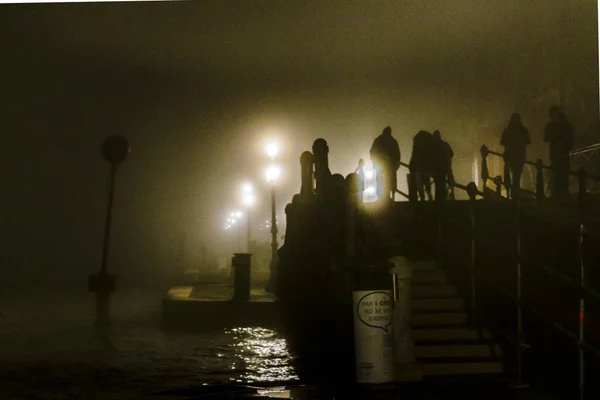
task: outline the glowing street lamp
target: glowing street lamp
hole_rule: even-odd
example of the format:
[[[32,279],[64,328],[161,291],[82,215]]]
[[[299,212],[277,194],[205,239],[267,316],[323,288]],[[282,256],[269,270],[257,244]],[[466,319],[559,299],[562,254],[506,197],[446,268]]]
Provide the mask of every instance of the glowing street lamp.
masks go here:
[[[275,165],[271,165],[267,168],[266,172],[266,176],[267,182],[273,185],[273,188],[275,184],[276,184],[280,177],[280,168]]]
[[[242,186],[242,204],[246,207],[247,225],[247,252],[250,252],[251,233],[250,214],[250,208],[254,205],[255,201],[255,196],[253,192],[253,186],[249,183],[244,183]]]
[[[267,155],[270,159],[274,159],[279,153],[279,147],[277,143],[273,142],[270,142],[266,145],[265,150]]]
[[[271,245],[271,264],[270,266],[271,274],[267,288],[267,292],[274,292],[274,275],[276,272],[278,260],[278,256],[277,252],[278,248],[277,235],[278,231],[276,217],[276,185],[280,178],[281,171],[277,165],[272,164],[267,167],[266,174],[266,180],[271,186],[271,218],[270,229],[272,238]],[[277,145],[271,142],[265,149],[268,156],[273,160],[277,156],[279,149]]]
[[[249,194],[253,193],[253,185],[248,182],[244,182],[242,186],[242,192],[245,194]]]

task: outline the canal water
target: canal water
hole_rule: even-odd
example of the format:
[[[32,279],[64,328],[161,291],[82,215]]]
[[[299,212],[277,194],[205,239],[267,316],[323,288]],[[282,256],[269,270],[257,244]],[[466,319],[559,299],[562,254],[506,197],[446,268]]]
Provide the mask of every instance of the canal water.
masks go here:
[[[113,399],[138,398],[140,394],[216,384],[271,384],[296,382],[298,378],[292,364],[293,358],[288,350],[286,340],[276,331],[262,328],[236,327],[184,333],[163,330],[160,326],[161,298],[165,290],[147,289],[118,290],[113,296],[112,313],[113,325],[105,332],[100,333],[93,328],[94,296],[84,290],[65,290],[59,293],[28,292],[23,294],[16,291],[0,296],[0,399]]]

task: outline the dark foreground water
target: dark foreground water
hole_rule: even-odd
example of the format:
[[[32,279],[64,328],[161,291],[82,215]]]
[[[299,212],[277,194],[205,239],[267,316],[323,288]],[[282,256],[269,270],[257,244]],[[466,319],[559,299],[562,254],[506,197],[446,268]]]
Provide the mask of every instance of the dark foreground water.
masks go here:
[[[186,387],[228,383],[254,384],[293,381],[297,380],[285,339],[277,332],[269,329],[241,327],[190,333],[164,331],[160,326],[161,297],[165,291],[132,289],[118,291],[113,297],[113,325],[106,333],[98,333],[93,327],[94,296],[86,291],[66,291],[62,293],[15,293],[3,296],[0,305],[0,399],[112,399],[137,398],[142,394]]]

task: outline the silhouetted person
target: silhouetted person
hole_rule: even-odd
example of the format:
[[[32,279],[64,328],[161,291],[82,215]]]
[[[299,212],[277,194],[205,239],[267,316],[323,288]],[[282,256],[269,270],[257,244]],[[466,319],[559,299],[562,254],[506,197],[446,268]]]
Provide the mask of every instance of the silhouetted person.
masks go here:
[[[552,169],[551,190],[552,197],[558,199],[568,197],[569,175],[570,164],[569,157],[569,153],[572,149],[574,144],[574,131],[572,126],[558,106],[552,106],[549,111],[550,122],[546,125],[544,140],[549,143],[550,151],[550,161]]]
[[[427,192],[428,198],[432,199],[431,192],[430,178],[433,174],[433,169],[431,153],[433,139],[432,134],[424,130],[420,130],[413,138],[413,145],[409,168],[413,184],[422,201],[425,201],[425,189]]]
[[[400,152],[398,142],[391,136],[391,127],[387,126],[383,131],[382,134],[375,139],[370,150],[370,156],[376,172],[376,182],[378,199],[389,199],[391,193],[392,199],[397,186],[396,172],[400,165]]]
[[[526,148],[530,143],[530,136],[528,130],[522,123],[521,116],[517,113],[513,113],[509,123],[503,132],[500,142],[504,147],[504,160],[511,174],[511,198],[515,194],[514,190],[520,188],[520,182],[526,157]]]
[[[435,200],[446,200],[448,192],[446,183],[446,179],[451,179],[451,164],[454,153],[450,145],[446,142],[442,140],[440,130],[435,130],[432,135],[431,152],[431,157],[433,170],[433,174],[436,188],[435,195]]]

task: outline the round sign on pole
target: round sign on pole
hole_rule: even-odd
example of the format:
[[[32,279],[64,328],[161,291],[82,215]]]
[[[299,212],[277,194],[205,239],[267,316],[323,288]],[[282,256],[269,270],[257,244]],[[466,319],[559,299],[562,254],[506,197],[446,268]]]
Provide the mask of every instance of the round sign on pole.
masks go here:
[[[126,158],[130,150],[130,147],[128,142],[123,136],[119,135],[109,135],[104,141],[102,147],[102,153],[104,158],[111,163],[122,163]]]

